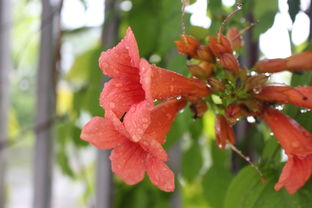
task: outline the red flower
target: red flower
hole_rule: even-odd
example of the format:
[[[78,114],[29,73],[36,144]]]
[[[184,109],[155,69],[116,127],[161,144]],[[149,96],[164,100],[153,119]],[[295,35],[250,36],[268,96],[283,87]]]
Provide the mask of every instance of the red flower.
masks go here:
[[[235,27],[232,27],[228,29],[226,36],[230,42],[233,49],[233,50],[237,50],[241,48],[243,44],[243,41],[241,37],[240,31]]]
[[[175,41],[177,48],[179,52],[179,53],[190,56],[194,56],[195,55],[197,50],[200,45],[200,43],[193,37],[189,35],[181,35],[181,40],[179,41]]]
[[[219,58],[219,59],[218,63],[223,67],[228,70],[232,71],[235,74],[237,74],[239,70],[239,64],[237,60],[233,54],[233,50],[231,44],[231,43],[223,34],[219,33],[217,38],[212,36],[209,37],[210,42],[208,44],[209,49],[210,49],[213,54],[214,55]]]
[[[268,59],[257,62],[255,66],[256,71],[260,73],[270,72],[271,73],[278,72],[286,70],[296,72],[304,71],[312,69],[312,51],[307,51],[300,53],[296,54],[284,59],[278,58],[280,59]]]
[[[263,88],[262,88],[261,92],[257,94],[255,94],[255,97],[261,100],[269,102],[275,102],[279,104],[286,104],[290,103],[294,105],[295,105],[312,109],[312,87],[310,86],[305,87],[301,86],[296,87],[284,86],[267,86]]]
[[[185,106],[185,100],[181,99],[182,100],[171,99],[171,100],[156,106],[150,112],[142,111],[150,115],[151,119],[146,129],[143,133],[142,139],[138,142],[133,142],[131,138],[128,136],[129,130],[135,131],[141,134],[142,128],[133,126],[131,123],[136,120],[132,115],[126,114],[122,124],[113,112],[108,111],[105,118],[99,117],[95,117],[84,126],[81,134],[81,138],[89,142],[95,146],[102,149],[107,149],[114,148],[111,154],[110,158],[112,162],[112,171],[130,185],[135,184],[143,180],[145,171],[146,171],[150,178],[151,182],[162,190],[169,192],[174,190],[174,174],[164,162],[168,160],[167,154],[161,144],[164,143],[165,136],[169,130],[173,120],[178,111]],[[144,104],[141,104],[136,107],[140,107],[144,108]],[[130,128],[127,127],[130,123]]]
[[[100,99],[101,106],[107,111],[113,111],[119,119],[127,112],[129,111],[130,107],[144,100],[149,101],[151,108],[154,99],[163,100],[169,97],[184,96],[191,98],[196,97],[203,97],[209,95],[209,91],[205,84],[201,80],[190,79],[174,72],[163,69],[150,64],[143,59],[140,60],[137,44],[134,36],[130,28],[128,28],[125,38],[115,47],[102,53],[99,59],[99,65],[103,72],[105,74],[113,78],[113,79],[106,83],[102,92]]]
[[[227,143],[227,141],[234,145],[235,141],[235,135],[233,129],[228,123],[223,115],[217,115],[216,118],[215,124],[215,128],[217,143],[219,148],[224,149]]]
[[[282,172],[278,182],[275,186],[275,190],[278,190],[284,186],[289,193],[292,194],[296,192],[299,188],[303,186],[310,177],[312,173],[312,134],[305,129],[295,121],[279,111],[272,108],[265,108],[263,116],[264,120],[271,129],[275,136],[277,140],[278,140],[288,156],[288,161],[285,166]]]

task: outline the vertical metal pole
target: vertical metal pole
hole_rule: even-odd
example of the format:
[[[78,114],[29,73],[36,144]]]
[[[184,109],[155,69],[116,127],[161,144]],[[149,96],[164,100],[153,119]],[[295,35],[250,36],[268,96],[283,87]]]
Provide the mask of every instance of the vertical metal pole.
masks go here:
[[[5,196],[6,191],[5,186],[6,186],[5,182],[5,178],[7,157],[6,149],[7,141],[6,143],[7,138],[8,120],[9,98],[9,80],[8,82],[10,70],[12,66],[11,59],[10,39],[12,22],[11,21],[11,0],[0,0],[0,119],[1,117],[0,124],[0,208],[5,208]]]
[[[181,143],[182,142],[178,141],[170,148],[169,152],[169,156],[170,160],[169,162],[176,176],[181,173],[181,158],[182,154]],[[176,188],[170,200],[171,207],[174,208],[180,208],[182,207],[181,202],[182,201],[181,196],[181,192],[180,190]]]
[[[113,185],[111,167],[111,163],[109,157],[110,151],[106,150],[97,150],[96,175],[96,189],[95,208],[111,208],[113,204]],[[102,43],[105,49],[112,47],[117,41],[120,21],[118,2],[113,0],[105,0],[105,23],[103,27],[102,34]]]
[[[97,150],[97,154],[96,173],[96,196],[95,207],[98,208],[111,208],[113,203],[112,204],[113,196],[113,185],[111,168],[111,164],[109,159],[110,151],[106,150]]]
[[[42,0],[41,30],[40,39],[40,51],[38,67],[37,80],[36,123],[36,127],[53,119],[55,115],[56,93],[55,91],[56,83],[56,43],[59,32],[59,24],[58,24],[60,12],[60,2],[56,0]],[[47,127],[36,132],[35,152],[34,159],[34,177],[33,208],[51,208],[51,186],[53,167],[52,163],[53,157],[53,124],[52,127]]]

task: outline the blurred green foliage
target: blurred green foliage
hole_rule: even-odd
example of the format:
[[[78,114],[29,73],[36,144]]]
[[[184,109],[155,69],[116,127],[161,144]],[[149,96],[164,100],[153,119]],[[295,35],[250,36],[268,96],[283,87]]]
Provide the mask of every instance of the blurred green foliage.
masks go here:
[[[176,183],[182,197],[183,207],[190,208],[274,208],[308,208],[312,207],[312,180],[295,195],[290,195],[284,190],[277,192],[273,189],[282,168],[280,147],[267,128],[261,123],[255,128],[249,129],[248,138],[248,144],[241,144],[242,152],[247,153],[252,149],[260,158],[257,164],[264,173],[267,183],[262,185],[259,176],[255,170],[249,166],[245,167],[235,176],[232,169],[232,155],[229,149],[221,150],[215,145],[214,130],[214,116],[210,110],[205,114],[203,119],[193,120],[189,110],[185,109],[176,118],[168,135],[165,146],[168,151],[180,140],[181,152],[181,159],[180,170],[176,170]],[[78,169],[74,167],[73,163],[79,159],[79,150],[91,146],[79,138],[82,125],[89,118],[93,116],[103,116],[104,112],[99,105],[99,98],[105,78],[98,66],[98,58],[103,47],[98,43],[92,45],[75,57],[75,61],[68,72],[62,72],[61,79],[70,90],[69,94],[65,94],[67,101],[57,112],[66,116],[65,120],[57,122],[56,159],[61,170],[74,180],[84,180],[86,189],[85,198],[85,204],[94,192],[93,180],[90,179],[94,171],[94,163]],[[187,76],[186,58],[176,52],[174,40],[178,40],[181,32],[181,5],[180,0],[146,0],[132,0],[132,8],[129,12],[122,11],[119,34],[123,34],[128,25],[132,27],[138,43],[141,56],[147,59],[156,54],[160,57],[159,66],[178,72]],[[25,41],[19,36],[14,44],[13,54],[16,59],[15,64],[23,67],[24,72],[20,72],[13,82],[12,95],[12,105],[14,109],[10,114],[10,123],[15,131],[21,124],[29,123],[33,120],[32,115],[34,88],[34,70],[30,70],[34,63],[37,51],[38,40],[31,41],[22,59],[20,47]],[[145,178],[140,184],[133,186],[128,186],[115,177],[114,208],[143,208],[147,207],[156,208],[163,208],[170,207],[170,200],[173,194],[161,192]],[[254,21],[258,20],[259,24],[254,27],[254,39],[258,40],[260,34],[268,30],[273,24],[275,16],[278,11],[278,0],[255,0],[251,1],[243,0],[243,11],[232,18],[226,27],[235,26],[242,28],[249,24],[245,17],[251,15]],[[189,24],[190,15],[186,14],[186,31],[201,41],[207,41],[207,35],[215,35],[224,19],[233,9],[223,5],[222,0],[208,0],[207,14],[212,22],[209,29]],[[286,112],[312,132],[312,112],[301,113],[298,107],[287,107]],[[311,85],[312,73],[295,74],[291,81],[293,85]],[[28,18],[14,28],[14,32],[16,36],[32,24],[37,24],[34,17],[28,13]],[[300,0],[288,0],[290,18],[294,20],[299,11]],[[76,30],[63,32],[63,40],[75,36],[87,34],[89,30]],[[23,91],[19,88],[24,80],[28,87]],[[60,87],[58,94],[63,93]],[[86,1],[80,0],[84,5]]]

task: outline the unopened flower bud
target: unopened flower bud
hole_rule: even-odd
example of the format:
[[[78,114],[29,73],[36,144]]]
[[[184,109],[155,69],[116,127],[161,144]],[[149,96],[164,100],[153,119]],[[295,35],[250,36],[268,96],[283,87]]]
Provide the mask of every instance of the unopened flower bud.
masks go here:
[[[240,104],[232,104],[228,105],[225,109],[225,115],[228,122],[232,125],[234,125],[242,114],[243,112],[243,111]]]
[[[223,68],[229,70],[235,74],[238,74],[239,70],[239,64],[236,58],[233,54],[229,53],[225,53],[223,54],[222,54],[219,61],[218,62]]]
[[[261,101],[260,101],[256,99],[251,99],[244,101],[244,103],[247,108],[247,109],[252,116],[255,112],[256,114],[261,112],[263,106]]]
[[[237,28],[233,27],[231,27],[227,32],[226,36],[230,42],[233,50],[238,50],[242,47],[243,43],[243,41],[241,37],[240,32]]]
[[[224,149],[226,145],[227,141],[228,142],[234,145],[235,143],[235,137],[233,129],[228,123],[223,115],[218,115],[216,116],[215,127],[216,137],[217,143],[219,148]]]
[[[312,51],[304,51],[306,52],[299,53],[294,55],[287,58],[286,57],[287,65],[287,70],[292,71],[300,72],[301,71],[311,70],[312,68]]]
[[[214,56],[219,57],[224,53],[228,52],[227,51],[225,47],[220,43],[216,37],[212,36],[211,37],[210,35],[209,40],[208,46],[210,50],[213,54]]]
[[[204,61],[197,65],[189,65],[187,66],[189,70],[192,74],[194,76],[202,80],[206,80],[209,76],[210,77],[213,71],[213,64],[208,62],[206,62]]]
[[[208,109],[208,106],[206,102],[202,100],[198,100],[196,101],[191,103],[190,108],[191,112],[194,113],[194,117],[195,119],[197,118],[201,118]]]
[[[195,57],[193,58],[199,59],[204,61],[213,62],[215,58],[211,51],[210,50],[207,46],[201,46],[197,49]]]
[[[256,63],[255,67],[255,71],[259,73],[264,73],[268,72],[270,73],[279,72],[285,70],[287,70],[287,63],[285,59],[267,59],[260,61]]]
[[[268,80],[269,77],[263,74],[258,74],[260,75],[252,76],[248,77],[245,82],[245,88],[250,89],[256,88],[263,87]]]
[[[181,35],[181,40],[177,41],[175,41],[177,48],[177,49],[179,52],[180,53],[191,57],[196,54],[197,49],[200,45],[200,43],[193,37],[189,35]]]
[[[225,36],[221,33],[218,33],[218,36],[220,44],[223,46],[223,53],[233,53],[233,51],[230,40]]]
[[[210,87],[211,91],[214,92],[219,92],[223,91],[225,87],[221,80],[220,80],[216,78],[211,77],[207,79],[207,82]]]

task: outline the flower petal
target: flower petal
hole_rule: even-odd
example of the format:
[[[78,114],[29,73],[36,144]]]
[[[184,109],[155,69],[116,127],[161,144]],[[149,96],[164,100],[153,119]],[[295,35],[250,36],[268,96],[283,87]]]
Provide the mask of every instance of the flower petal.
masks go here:
[[[287,63],[285,59],[278,58],[276,59],[265,59],[258,62],[256,64],[254,67],[256,71],[256,72],[261,73],[269,72],[270,73],[279,72],[285,70],[287,70]]]
[[[174,175],[173,173],[167,165],[162,161],[156,158],[151,155],[148,155],[145,163],[146,167],[147,174],[148,174],[151,181],[154,185],[158,187],[162,190],[168,192],[173,192],[175,188],[174,179]]]
[[[146,100],[143,101],[137,104],[132,105],[130,109],[127,113],[124,118],[124,125],[129,134],[132,141],[137,142],[142,139],[142,137],[147,129],[151,122],[150,113],[151,115],[151,110],[153,106],[153,104]]]
[[[158,105],[151,111],[151,122],[144,135],[145,138],[152,138],[156,140],[161,144],[163,144],[165,140],[166,135],[170,129],[172,123],[177,113],[184,107],[186,103],[184,99],[178,100],[174,98],[168,101]]]
[[[305,129],[299,124],[294,120],[290,118],[286,115],[275,109],[271,108],[265,108],[263,116],[265,122],[270,128],[281,145],[285,150],[286,154],[290,155],[291,154],[303,157],[307,155],[312,154],[312,134]]]
[[[99,65],[102,70],[104,74],[114,78],[128,78],[132,80],[139,80],[139,53],[137,43],[131,28],[128,28],[125,38],[115,47],[106,51],[101,53],[99,60]]]
[[[306,71],[312,69],[312,61],[311,63],[312,55],[312,51],[306,51],[301,53],[295,54],[287,58],[283,59],[268,59],[260,61],[256,63],[255,68],[257,72],[262,73],[268,72],[271,73],[278,72],[286,70],[296,72]]]
[[[311,70],[312,68],[312,51],[307,51],[303,52],[300,53],[296,54],[295,54],[287,58],[286,57],[287,62],[287,66],[288,70],[293,71],[302,71]]]
[[[235,144],[235,136],[233,128],[230,126],[223,115],[217,115],[216,118],[215,124],[215,128],[217,143],[219,148],[224,149],[227,143],[227,141],[231,143],[231,144]]]
[[[255,97],[262,100],[270,102],[275,102],[280,104],[284,104],[291,103],[291,104],[312,109],[312,87],[310,86],[305,87],[301,86],[296,87],[284,86],[268,86],[263,88],[259,94],[255,94]]]
[[[112,148],[126,141],[128,139],[122,135],[117,131],[114,128],[110,120],[106,118],[99,117],[95,117],[85,125],[82,129],[82,131],[80,137],[84,140],[99,148],[103,149],[107,149]]]
[[[292,194],[296,192],[299,188],[303,186],[310,177],[312,173],[312,155],[307,156],[303,158],[300,158],[290,155],[287,162],[284,167],[278,182],[275,186],[275,190],[279,190],[284,186],[289,193]]]
[[[141,58],[140,67],[140,81],[144,90],[146,94],[147,99],[156,99],[163,100],[170,97],[183,96],[194,99],[201,97],[206,97],[210,94],[209,90],[205,84],[201,80],[195,79],[187,78],[177,73],[157,67],[158,66],[151,65],[145,60]]]
[[[145,151],[151,154],[157,158],[163,161],[168,161],[168,157],[167,153],[160,143],[152,138],[146,137],[144,135],[144,138],[140,140],[139,144]]]
[[[106,111],[105,114],[105,118],[109,119],[113,125],[113,128],[118,132],[129,139],[130,137],[130,136],[123,124],[120,120],[116,115],[114,112],[110,111]]]
[[[113,79],[106,83],[100,97],[100,103],[102,107],[106,110],[110,110],[114,112],[118,118],[120,118],[130,109],[131,105],[132,105],[141,101],[144,100],[145,95],[141,85],[139,82],[135,82],[130,80]]]
[[[110,156],[110,158],[112,162],[112,171],[117,175],[124,180],[124,182],[130,185],[131,185],[135,184],[139,182],[144,178],[145,168],[144,162],[147,154],[138,144],[129,141],[127,142],[126,142],[122,145],[115,148],[112,152]]]

